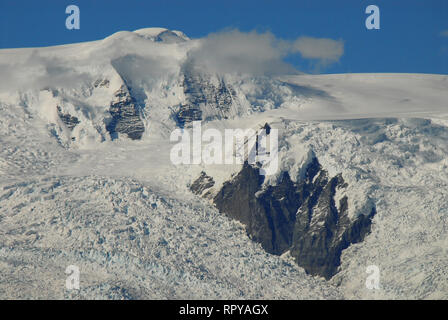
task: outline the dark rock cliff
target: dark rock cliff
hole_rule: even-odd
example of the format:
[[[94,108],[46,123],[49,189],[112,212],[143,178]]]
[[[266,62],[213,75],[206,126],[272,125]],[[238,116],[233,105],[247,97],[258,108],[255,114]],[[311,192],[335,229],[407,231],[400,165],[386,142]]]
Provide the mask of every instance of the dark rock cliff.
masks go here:
[[[180,127],[183,127],[187,124],[193,121],[206,120],[210,120],[218,117],[222,119],[228,118],[230,114],[230,108],[232,104],[232,97],[234,94],[233,90],[229,88],[223,79],[217,76],[216,79],[209,75],[196,70],[192,63],[186,63],[182,69],[183,77],[183,87],[186,98],[186,103],[181,105],[174,114],[174,118]],[[204,113],[201,108],[206,108],[208,113]]]
[[[118,137],[118,133],[125,134],[131,139],[136,140],[141,139],[142,136],[145,129],[144,124],[140,116],[141,112],[136,104],[135,100],[131,95],[127,87],[124,84],[115,94],[115,100],[111,103],[109,111],[111,115],[111,119],[108,120],[106,124],[106,129],[110,134],[113,140]]]
[[[259,242],[266,251],[273,254],[280,255],[289,250],[299,266],[303,267],[309,274],[316,275],[329,279],[338,271],[342,251],[352,244],[362,241],[370,229],[372,218],[375,213],[375,207],[352,220],[348,215],[348,204],[346,195],[335,203],[336,190],[343,191],[347,186],[341,175],[329,179],[327,171],[322,168],[317,159],[313,159],[306,167],[304,177],[298,182],[293,182],[287,172],[283,172],[277,185],[263,187],[263,176],[259,174],[259,168],[250,165],[245,163],[241,171],[232,180],[225,183],[214,198],[214,202],[218,209],[222,212],[246,225],[247,233],[252,240]]]
[[[62,122],[66,125],[69,130],[73,130],[76,126],[76,125],[80,123],[79,119],[77,117],[73,116],[72,116],[68,113],[63,113],[61,107],[59,106],[57,106],[57,111],[58,115]]]
[[[191,184],[190,189],[194,194],[201,195],[206,190],[214,186],[215,183],[212,177],[208,176],[204,171],[202,171],[199,177]]]

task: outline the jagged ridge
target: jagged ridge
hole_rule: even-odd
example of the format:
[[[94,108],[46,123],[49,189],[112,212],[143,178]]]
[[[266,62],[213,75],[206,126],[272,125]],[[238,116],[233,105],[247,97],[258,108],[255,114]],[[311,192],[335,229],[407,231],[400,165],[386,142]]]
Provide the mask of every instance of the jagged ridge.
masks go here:
[[[267,252],[277,255],[281,255],[289,250],[296,262],[312,275],[319,275],[329,279],[337,272],[342,251],[351,244],[362,241],[370,229],[372,218],[375,213],[375,207],[366,215],[362,214],[352,221],[348,216],[347,195],[340,199],[339,204],[335,203],[336,189],[343,189],[347,187],[341,175],[329,179],[327,171],[323,169],[315,157],[307,167],[305,177],[300,181],[294,183],[287,172],[283,172],[279,183],[274,186],[270,185],[263,188],[264,176],[260,175],[259,168],[250,165],[246,162],[240,172],[234,179],[225,183],[213,200],[218,209],[222,212],[246,225],[247,232],[251,239],[260,243]],[[203,187],[198,189],[203,193],[204,180],[211,180],[203,173],[193,185]]]

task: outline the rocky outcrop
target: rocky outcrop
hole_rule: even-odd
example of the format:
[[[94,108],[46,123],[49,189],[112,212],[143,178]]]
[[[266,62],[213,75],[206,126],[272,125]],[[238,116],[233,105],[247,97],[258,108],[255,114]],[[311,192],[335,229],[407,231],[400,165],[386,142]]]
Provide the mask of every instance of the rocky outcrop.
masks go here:
[[[198,121],[202,120],[202,112],[199,106],[193,105],[181,105],[179,109],[175,114],[174,117],[178,126],[182,128],[186,126],[185,125],[194,121]]]
[[[190,189],[194,194],[201,195],[206,190],[214,186],[215,182],[212,177],[208,176],[204,171],[202,171],[199,177],[191,184]]]
[[[70,131],[74,129],[80,122],[78,118],[74,116],[72,116],[68,113],[63,113],[61,107],[59,106],[57,106],[57,113],[62,122],[63,122]]]
[[[94,83],[93,85],[95,88],[102,87],[109,88],[110,82],[108,79],[97,79]]]
[[[128,88],[124,85],[115,93],[115,100],[111,103],[109,111],[111,115],[111,119],[108,120],[106,124],[106,128],[113,140],[118,137],[118,133],[125,134],[131,139],[136,140],[141,139],[143,133],[145,129],[144,124],[140,116],[141,112],[136,104],[135,100],[131,95]]]
[[[186,103],[181,105],[175,113],[174,117],[180,127],[183,127],[187,124],[193,121],[206,120],[211,120],[217,117],[224,119],[228,118],[230,114],[230,110],[235,93],[228,86],[223,79],[217,76],[211,76],[196,70],[191,62],[187,62],[182,68],[183,78],[183,87],[186,98]]]
[[[157,42],[172,43],[176,43],[185,42],[188,38],[183,34],[179,34],[179,32],[175,32],[170,30],[165,30],[154,37],[153,41]]]
[[[287,172],[283,172],[277,185],[263,186],[263,177],[259,172],[258,168],[245,163],[241,171],[231,181],[226,182],[214,198],[214,202],[218,209],[222,212],[246,225],[247,233],[252,240],[259,242],[266,251],[273,254],[280,255],[289,250],[298,265],[302,266],[309,274],[322,276],[329,280],[338,270],[342,251],[351,244],[362,241],[370,229],[371,221],[375,212],[375,208],[352,219],[348,215],[348,203],[346,195],[337,202],[336,193],[343,194],[347,186],[341,175],[329,178],[327,171],[322,168],[317,159],[313,159],[306,167],[304,177],[299,182],[293,182]]]
[[[361,242],[370,230],[372,218],[376,212],[373,206],[369,212],[364,212],[355,219],[351,219],[348,215],[348,197],[344,196],[336,203],[335,195],[337,190],[343,189],[347,186],[341,175],[329,179],[326,174],[320,174],[316,182],[310,187],[311,191],[309,196],[297,212],[290,254],[295,258],[296,262],[312,275],[319,275],[329,279],[337,273],[342,251],[355,243]]]

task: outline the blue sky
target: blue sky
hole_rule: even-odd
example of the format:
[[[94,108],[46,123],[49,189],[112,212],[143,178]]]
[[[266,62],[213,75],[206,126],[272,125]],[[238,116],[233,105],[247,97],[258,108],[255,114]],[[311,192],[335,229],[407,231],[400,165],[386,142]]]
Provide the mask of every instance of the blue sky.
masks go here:
[[[196,1],[174,0],[80,0],[0,0],[0,48],[27,47],[45,46],[101,39],[119,30],[133,30],[146,27],[157,26],[184,31],[189,37],[196,38],[203,37],[210,33],[234,28],[244,31],[258,30],[259,32],[270,31],[278,38],[292,40],[302,36],[340,40],[344,41],[344,53],[339,61],[325,67],[317,69],[315,60],[304,59],[298,54],[288,57],[287,61],[297,68],[306,72],[340,73],[345,72],[400,72],[448,74],[448,33],[444,36],[442,31],[448,31],[448,0],[315,0],[301,1],[229,0],[225,1],[203,0]],[[81,13],[81,30],[67,30],[65,26],[65,7],[71,4],[79,5]],[[365,25],[365,8],[372,3],[380,8],[381,22],[381,30],[366,30]]]

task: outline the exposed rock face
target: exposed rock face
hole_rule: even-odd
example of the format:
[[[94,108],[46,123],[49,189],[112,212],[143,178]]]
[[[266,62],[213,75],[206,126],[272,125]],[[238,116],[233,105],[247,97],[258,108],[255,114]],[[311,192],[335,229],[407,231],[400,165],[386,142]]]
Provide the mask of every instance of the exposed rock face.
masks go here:
[[[191,63],[186,63],[183,69],[183,87],[187,100],[186,104],[181,105],[179,109],[174,116],[179,126],[183,127],[187,124],[193,121],[208,120],[218,117],[225,119],[229,117],[232,100],[233,91],[226,84],[222,78],[210,76],[195,70]]]
[[[76,126],[76,125],[80,123],[79,119],[78,118],[67,113],[63,113],[61,107],[59,106],[57,106],[57,111],[58,115],[62,122],[66,125],[69,130],[73,130]]]
[[[94,82],[94,86],[95,88],[100,87],[104,87],[109,88],[110,82],[108,79],[98,79]]]
[[[312,162],[306,167],[304,178],[296,183],[293,182],[287,172],[282,173],[280,182],[275,186],[269,186],[262,188],[263,182],[263,176],[259,174],[259,169],[245,163],[241,171],[234,179],[225,183],[214,199],[217,208],[222,212],[246,225],[246,230],[251,239],[260,243],[266,251],[273,254],[280,255],[289,250],[296,262],[312,275],[319,275],[329,279],[337,272],[342,251],[351,244],[362,241],[370,230],[371,220],[375,212],[374,208],[368,213],[352,220],[348,215],[347,196],[342,197],[339,203],[335,203],[336,190],[341,191],[348,186],[340,175],[330,179],[327,172],[320,165],[315,157]]]
[[[212,177],[208,176],[204,171],[202,171],[200,176],[194,181],[190,187],[190,189],[194,194],[201,195],[206,190],[214,186],[215,183]]]
[[[175,115],[175,119],[178,125],[182,128],[187,124],[190,123],[194,121],[200,121],[202,118],[202,112],[199,107],[200,106],[190,105],[182,105],[178,111]]]
[[[124,84],[115,94],[116,99],[112,102],[109,110],[112,118],[106,125],[106,129],[114,140],[116,138],[118,133],[126,134],[129,138],[134,140],[141,139],[143,133],[145,129],[144,124],[140,116],[140,111],[137,106],[135,100],[131,95],[127,87]]]
[[[292,226],[288,222],[293,216],[280,206],[276,206],[279,199],[274,198],[280,194],[271,190],[267,191],[271,196],[271,204],[279,210],[271,211],[268,207],[267,198],[262,200],[256,197],[256,193],[261,190],[264,177],[259,174],[259,169],[251,166],[245,163],[240,173],[230,182],[226,182],[215,197],[214,201],[218,209],[233,218],[238,220],[246,225],[248,234],[255,242],[260,242],[265,250],[270,253],[277,254],[281,254],[290,246],[292,237]],[[263,206],[267,204],[267,211]]]
[[[187,40],[183,37],[187,37],[185,35],[181,36],[177,33],[174,32],[170,30],[166,30],[157,35],[154,39],[155,42],[173,43],[177,43],[186,41]]]
[[[335,198],[336,190],[347,188],[341,175],[328,179],[326,172],[324,174],[320,173],[316,182],[310,186],[311,193],[297,212],[296,221],[294,228],[292,244],[290,252],[300,266],[304,267],[307,272],[313,275],[319,275],[329,279],[337,273],[337,269],[341,262],[340,259],[342,251],[350,246],[351,244],[361,242],[370,230],[371,222],[373,217],[376,212],[373,206],[370,212],[365,212],[352,221],[348,216],[348,208],[347,195],[338,201],[340,202],[335,204]]]

